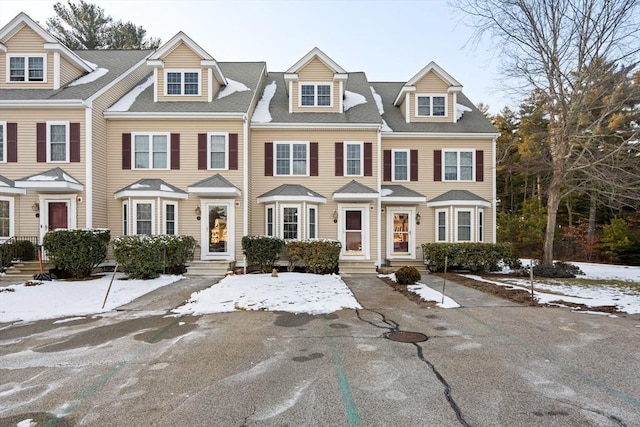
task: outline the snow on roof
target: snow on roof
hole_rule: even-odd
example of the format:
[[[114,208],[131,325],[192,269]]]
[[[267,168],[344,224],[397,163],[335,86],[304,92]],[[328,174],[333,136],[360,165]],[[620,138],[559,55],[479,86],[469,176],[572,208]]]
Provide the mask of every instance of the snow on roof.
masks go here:
[[[378,108],[378,110],[381,115],[384,114],[384,110],[381,96],[375,91],[374,87],[370,86],[371,91],[375,101]]]
[[[103,76],[109,72],[109,70],[104,68],[96,68],[94,71],[87,74],[70,83],[68,86],[75,86],[90,83],[94,81]]]
[[[0,180],[0,186],[5,187],[9,187],[9,185],[4,182]]]
[[[146,89],[154,83],[154,76],[152,75],[141,84],[133,89],[128,93],[124,96],[111,107],[106,111],[128,111],[131,107],[139,95]]]
[[[345,90],[344,107],[344,111],[345,111],[357,105],[367,103],[366,99],[363,95],[349,91]]]
[[[160,190],[162,191],[173,192],[173,189],[164,184],[161,184],[160,186]]]
[[[78,181],[68,175],[64,173],[63,174],[63,179],[68,182],[76,183],[80,183]]]
[[[393,190],[392,189],[384,188],[381,191],[381,195],[384,196],[388,196],[392,194],[393,192]]]
[[[217,99],[220,99],[224,97],[228,96],[236,92],[248,91],[250,90],[247,86],[240,82],[227,78],[227,86],[218,94]]]
[[[252,118],[252,122],[259,123],[267,123],[272,121],[272,118],[269,112],[269,106],[272,99],[276,91],[277,86],[275,80],[267,86],[266,86],[262,97],[258,103],[255,109],[254,114]]]
[[[27,181],[55,181],[59,178],[58,177],[54,175],[36,175],[28,178]]]
[[[148,188],[150,187],[150,186],[146,184],[141,184],[137,183],[130,186],[132,187],[129,188],[133,189]]]
[[[456,103],[456,121],[457,121],[461,118],[464,113],[464,112],[468,112],[472,111],[472,109],[464,105]]]
[[[389,126],[385,120],[383,118],[382,122],[382,126],[381,131],[386,132],[393,132],[393,129],[389,127]]]

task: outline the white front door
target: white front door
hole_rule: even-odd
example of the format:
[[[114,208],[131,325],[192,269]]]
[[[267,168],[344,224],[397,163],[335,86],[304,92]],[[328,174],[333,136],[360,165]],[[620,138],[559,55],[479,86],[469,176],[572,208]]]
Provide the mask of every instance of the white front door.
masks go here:
[[[364,206],[360,205],[344,205],[339,207],[339,217],[338,230],[339,234],[338,238],[342,244],[341,260],[366,260],[370,259],[369,246],[370,248],[369,209],[369,204]]]
[[[415,259],[415,208],[387,208],[387,237],[387,258],[392,259]]]
[[[234,260],[234,207],[233,202],[227,201],[203,200],[201,204],[202,217],[201,240],[201,260]]]

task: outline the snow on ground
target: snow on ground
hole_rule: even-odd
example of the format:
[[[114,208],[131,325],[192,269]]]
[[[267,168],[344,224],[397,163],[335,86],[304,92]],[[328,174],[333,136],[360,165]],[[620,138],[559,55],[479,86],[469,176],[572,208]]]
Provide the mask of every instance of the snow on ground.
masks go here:
[[[415,293],[421,297],[424,301],[434,301],[438,307],[445,308],[457,308],[461,306],[458,303],[445,295],[443,299],[443,294],[431,288],[425,284],[417,282],[413,285],[407,285],[407,290]],[[378,277],[387,278],[396,282],[395,272],[388,275],[379,274]]]
[[[153,280],[118,280],[123,277],[124,273],[117,273],[110,290],[104,310],[102,306],[112,275],[108,274],[92,280],[72,281],[55,280],[51,281],[41,281],[42,285],[26,286],[22,284],[17,284],[4,287],[0,287],[0,322],[27,321],[58,318],[70,316],[81,316],[110,311],[156,289],[180,280],[183,276],[165,275]]]
[[[343,309],[355,309],[362,308],[358,303],[350,290],[338,275],[318,275],[290,272],[288,273],[279,273],[278,277],[273,277],[269,274],[256,274],[229,276],[209,288],[193,294],[187,303],[172,312],[179,314],[194,314],[194,315],[245,310],[284,311],[294,313],[324,314]]]

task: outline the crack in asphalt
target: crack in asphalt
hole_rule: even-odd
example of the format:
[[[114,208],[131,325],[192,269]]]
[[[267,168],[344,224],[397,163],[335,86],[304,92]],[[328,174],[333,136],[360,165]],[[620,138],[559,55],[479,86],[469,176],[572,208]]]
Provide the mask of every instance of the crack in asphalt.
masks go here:
[[[466,427],[470,427],[470,424],[465,420],[460,408],[455,401],[452,395],[451,387],[432,362],[430,362],[425,356],[422,347],[416,343],[409,343],[416,347],[418,358],[427,365],[434,374],[440,383],[443,385],[445,397],[453,410],[456,417],[460,424]],[[400,331],[400,324],[388,318],[383,314],[374,310],[368,309],[356,310],[356,314],[358,319],[375,327],[381,329],[386,329],[390,332]],[[382,326],[364,318],[361,316],[361,312],[371,312],[376,314],[381,317],[381,323],[387,326]]]
[[[579,409],[584,411],[591,412],[606,418],[620,427],[628,427],[626,423],[621,419],[612,414],[608,414],[598,409],[585,407],[569,401],[562,399],[555,399],[554,397],[553,401],[558,401],[567,405],[567,406],[571,406]]]

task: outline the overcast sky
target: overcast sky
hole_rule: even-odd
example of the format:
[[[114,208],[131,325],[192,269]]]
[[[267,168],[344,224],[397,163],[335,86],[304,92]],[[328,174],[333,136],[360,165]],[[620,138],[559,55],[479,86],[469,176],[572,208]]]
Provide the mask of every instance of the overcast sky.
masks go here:
[[[364,71],[370,81],[407,81],[433,60],[463,85],[464,91],[474,104],[481,102],[489,104],[493,113],[518,103],[510,100],[500,84],[497,55],[485,45],[476,46],[469,42],[472,31],[459,22],[458,12],[447,5],[447,0],[387,1],[379,0],[264,1],[252,0],[219,1],[203,0],[96,0],[88,2],[97,4],[116,20],[131,21],[146,28],[148,36],[161,38],[164,43],[178,32],[183,31],[218,61],[266,61],[268,70],[285,71],[313,48],[318,47],[347,71]],[[0,28],[22,11],[46,28],[46,19],[54,15],[53,6],[57,1],[43,0],[0,0]]]

